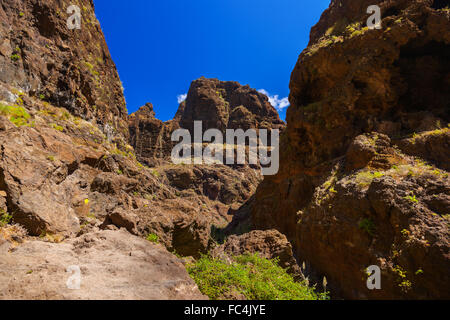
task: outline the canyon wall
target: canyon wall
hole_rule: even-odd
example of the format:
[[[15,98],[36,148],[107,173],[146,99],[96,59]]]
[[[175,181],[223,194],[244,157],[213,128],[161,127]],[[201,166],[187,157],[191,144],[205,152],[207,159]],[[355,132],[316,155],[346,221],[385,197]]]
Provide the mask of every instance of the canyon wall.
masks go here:
[[[73,115],[94,122],[106,133],[111,140],[128,137],[126,102],[124,98],[122,85],[98,21],[95,15],[93,0],[52,0],[48,1],[38,0],[3,0],[0,9],[0,69],[0,99],[14,103],[20,93],[67,109]],[[78,6],[81,16],[81,29],[68,29],[68,21],[73,22],[71,18],[74,12],[67,12],[71,5]]]
[[[196,258],[209,252],[224,258],[246,252],[259,252],[269,258],[276,258],[300,280],[306,272],[313,284],[327,278],[333,297],[357,299],[442,299],[450,297],[450,238],[449,229],[450,195],[449,160],[450,14],[445,0],[333,1],[311,32],[310,44],[300,56],[291,77],[287,128],[265,95],[237,83],[202,78],[195,80],[173,120],[166,122],[158,120],[150,103],[128,117],[121,83],[90,0],[3,0],[0,8],[0,298],[65,299],[95,298],[120,299],[204,299],[179,258],[167,251]],[[168,161],[173,144],[169,139],[176,128],[192,130],[194,120],[204,121],[203,129],[281,129],[280,172],[263,180],[257,166],[176,165]],[[69,264],[81,263],[85,286],[76,294],[66,289],[64,275]],[[368,30],[366,7],[377,3],[382,9],[382,30]],[[382,290],[367,290],[367,266],[378,265],[382,272]],[[81,30],[67,28],[68,8],[73,3],[81,9]],[[233,232],[223,244],[216,243]],[[126,291],[113,289],[127,285]],[[113,281],[106,283],[111,272]]]
[[[450,194],[449,166],[450,152],[450,133],[448,125],[450,120],[450,17],[446,2],[427,0],[366,1],[334,0],[323,14],[318,24],[312,28],[310,43],[300,56],[291,77],[290,107],[287,112],[287,129],[281,138],[280,174],[265,179],[259,187],[251,204],[252,220],[257,229],[275,228],[286,235],[293,245],[299,262],[305,261],[309,270],[319,278],[325,276],[337,296],[356,299],[377,298],[425,298],[450,298],[450,237],[449,228]],[[368,290],[366,286],[366,267],[376,265],[382,269],[382,290]],[[366,26],[367,6],[379,4],[382,14],[382,29],[371,30]]]
[[[245,131],[249,129],[278,129],[282,131],[285,127],[285,123],[280,119],[277,111],[269,102],[268,97],[247,85],[243,86],[236,82],[230,81],[221,81],[217,79],[208,79],[203,77],[192,82],[185,101],[181,103],[173,120],[163,122],[155,118],[155,113],[151,104],[147,104],[131,115],[129,121],[130,143],[134,148],[139,159],[144,163],[152,165],[161,163],[161,159],[170,159],[172,149],[178,142],[171,142],[171,135],[175,129],[187,129],[194,137],[194,121],[201,121],[203,133],[209,129],[217,129],[221,131],[225,139],[227,129],[241,129]]]

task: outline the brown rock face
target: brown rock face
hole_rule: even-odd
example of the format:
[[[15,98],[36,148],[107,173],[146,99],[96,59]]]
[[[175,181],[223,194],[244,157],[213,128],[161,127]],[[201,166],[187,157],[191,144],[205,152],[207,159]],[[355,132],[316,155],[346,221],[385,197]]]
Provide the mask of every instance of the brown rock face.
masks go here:
[[[170,159],[171,150],[177,144],[171,142],[171,136],[173,131],[180,128],[188,129],[193,137],[194,127],[194,121],[202,121],[203,131],[213,128],[218,129],[225,135],[225,129],[241,129],[245,131],[249,129],[285,129],[285,123],[280,119],[278,114],[265,95],[247,86],[243,86],[236,82],[226,82],[215,79],[207,79],[203,77],[192,82],[186,101],[181,103],[174,119],[166,122],[156,119],[152,104],[147,104],[129,117],[130,144],[135,148],[137,156],[142,162],[153,166],[162,162],[158,159]]]
[[[450,69],[448,57],[450,50],[450,16],[440,1],[349,1],[333,1],[311,33],[311,43],[301,55],[291,77],[290,107],[287,114],[287,129],[281,139],[280,173],[273,177],[267,177],[259,187],[252,204],[252,219],[256,226],[265,229],[275,228],[288,236],[300,261],[305,261],[321,276],[326,276],[335,294],[345,298],[450,298],[450,239],[448,217],[450,211],[448,134]],[[367,6],[379,3],[382,10],[382,30],[370,30],[365,26]],[[382,271],[382,290],[367,290],[365,270],[369,265],[379,265]]]
[[[155,253],[148,241],[133,237],[129,233],[145,238],[151,233],[168,250],[195,256],[208,251],[211,242],[210,231],[212,224],[225,225],[231,220],[230,207],[242,204],[253,193],[260,178],[250,170],[243,172],[226,167],[216,169],[173,166],[166,163],[155,171],[138,162],[132,148],[126,144],[128,132],[126,111],[119,80],[94,14],[91,1],[79,1],[82,17],[82,30],[68,30],[66,26],[68,1],[36,1],[3,1],[0,7],[0,70],[0,214],[0,242],[15,246],[13,255],[0,255],[2,270],[17,269],[17,276],[9,271],[0,275],[3,298],[52,298],[157,299],[202,298],[174,257],[161,247]],[[80,258],[93,277],[86,282],[85,290],[77,293],[65,291],[60,274],[74,258]],[[102,276],[93,271],[103,260],[108,266],[108,271],[121,275],[110,284],[102,285],[97,282]],[[43,269],[28,278],[22,273],[25,259],[29,265],[44,265]],[[112,290],[128,283],[133,285],[120,293]],[[165,152],[164,147],[155,147],[152,157]],[[151,286],[138,284],[143,278],[152,279]],[[140,112],[154,118],[150,106]],[[226,172],[225,179],[216,178],[215,172]],[[42,272],[55,274],[55,278],[45,278]],[[128,270],[134,270],[139,278],[131,277]],[[131,119],[142,124],[142,115]],[[128,230],[128,236],[123,236],[118,229]],[[156,133],[161,136],[160,141],[164,146],[165,134]],[[48,262],[42,262],[41,256],[51,257]],[[128,255],[132,251],[139,256],[135,259]],[[100,255],[104,248],[108,257]],[[145,131],[149,124],[144,124],[141,129]],[[167,128],[168,138],[173,129]]]
[[[0,162],[0,187],[7,195],[7,201],[8,211],[12,213],[16,222],[25,226],[32,235],[39,235],[44,232],[58,233],[70,235],[76,234],[79,230],[80,226],[78,215],[86,214],[85,212],[77,212],[72,204],[78,198],[86,199],[86,178],[93,173],[88,168],[93,165],[105,154],[101,151],[92,149],[84,145],[75,145],[77,140],[59,131],[45,125],[41,127],[40,123],[45,123],[45,120],[39,117],[35,118],[36,128],[24,126],[16,128],[5,117],[1,117],[0,121],[12,127],[5,131],[0,131],[0,143],[2,147]],[[86,122],[86,131],[93,130]]]
[[[29,242],[11,251],[7,243],[0,246],[0,299],[15,299],[100,300],[134,299],[141,300],[206,300],[207,298],[200,293],[196,285],[187,273],[181,261],[166,251],[163,247],[131,235],[125,231],[100,231],[74,239],[61,244],[55,244],[39,241]],[[71,277],[77,274],[66,271],[70,266],[79,266],[81,284],[78,290],[68,289],[67,284]]]
[[[203,130],[218,128],[224,133],[226,129],[275,128],[284,129],[284,122],[280,120],[277,112],[270,104],[266,96],[247,86],[242,86],[235,82],[223,82],[216,79],[202,78],[193,82],[189,91],[187,100],[181,103],[174,120],[163,122],[155,118],[155,113],[151,104],[147,104],[129,117],[130,143],[134,148],[139,161],[151,167],[156,167],[155,172],[169,186],[174,189],[179,201],[167,202],[151,210],[140,209],[138,227],[142,234],[150,232],[157,234],[162,242],[170,249],[175,249],[179,254],[198,257],[200,253],[207,253],[211,243],[211,225],[222,228],[231,220],[234,210],[248,200],[254,192],[261,179],[259,171],[247,166],[203,165],[174,165],[169,162],[172,149],[177,143],[170,140],[173,131],[180,128],[188,129],[193,137],[193,124],[195,120],[203,120]]]
[[[94,12],[94,6],[92,0],[83,0],[75,2],[66,0],[51,0],[47,1],[35,0],[18,1],[14,0],[5,0],[0,7],[0,70],[0,100],[15,102],[21,93],[37,98],[66,109],[76,116],[95,121],[107,135],[109,139],[127,137],[128,131],[126,124],[127,112],[120,80]],[[68,30],[67,21],[71,15],[66,12],[73,3],[80,8],[81,17],[81,30]]]
[[[82,30],[67,30],[69,0],[3,0],[0,7],[0,211],[0,298],[11,299],[200,299],[204,298],[170,250],[193,258],[212,250],[214,237],[237,232],[215,251],[222,256],[256,251],[269,258],[279,257],[283,266],[301,277],[296,260],[306,263],[310,277],[327,277],[332,294],[346,298],[450,298],[450,240],[449,227],[450,195],[449,74],[450,14],[439,0],[333,1],[312,33],[310,46],[303,52],[292,75],[288,126],[282,136],[280,174],[266,178],[256,191],[262,175],[251,166],[195,165],[175,165],[166,161],[172,148],[170,136],[177,127],[192,130],[194,120],[203,120],[203,129],[284,129],[284,125],[266,97],[255,90],[237,83],[202,78],[193,82],[186,101],[181,104],[174,119],[164,123],[156,119],[152,104],[146,105],[128,119],[120,82],[93,10],[92,0],[77,1],[82,13]],[[366,6],[378,3],[383,11],[383,30],[369,30],[364,27]],[[65,290],[66,267],[79,264],[84,279],[80,291]],[[382,290],[367,290],[365,269],[377,264],[382,270]],[[241,234],[255,227],[266,230]],[[135,149],[126,145],[128,138]]]
[[[171,140],[171,135],[173,131],[179,128],[178,119],[178,114],[174,120],[163,122],[155,118],[155,113],[153,110],[153,105],[148,103],[136,112],[130,115],[129,120],[130,144],[134,147],[136,154],[142,162],[154,167],[165,159],[167,160],[170,156],[172,149],[175,145]],[[179,110],[182,110],[181,105]]]

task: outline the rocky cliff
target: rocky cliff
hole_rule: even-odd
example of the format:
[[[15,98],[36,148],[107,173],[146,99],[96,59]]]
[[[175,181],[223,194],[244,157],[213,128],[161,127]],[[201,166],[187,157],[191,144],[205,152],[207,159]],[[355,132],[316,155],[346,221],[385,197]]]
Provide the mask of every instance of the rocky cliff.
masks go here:
[[[156,119],[152,104],[148,103],[137,111],[129,116],[130,145],[132,145],[140,161],[152,167],[162,163],[166,160],[170,159],[171,152],[176,143],[171,143],[171,136],[173,131],[180,128],[179,123],[179,111],[175,119],[166,122]],[[179,110],[182,110],[184,106],[184,101],[180,106]]]
[[[270,104],[267,96],[248,86],[243,86],[236,82],[228,81],[221,81],[217,79],[207,79],[203,77],[192,82],[185,101],[181,103],[174,119],[164,123],[156,118],[151,104],[147,104],[139,109],[136,113],[131,114],[129,119],[130,143],[134,148],[140,161],[152,165],[156,163],[161,163],[161,159],[169,159],[173,147],[177,143],[171,143],[171,136],[173,131],[180,128],[189,130],[193,137],[194,127],[194,121],[202,121],[203,132],[209,129],[219,129],[225,135],[226,129],[276,129],[284,130],[285,124],[280,118],[275,108]]]
[[[193,131],[193,122],[197,120],[202,120],[204,131],[211,128],[220,129],[224,134],[226,129],[281,129],[285,126],[274,107],[270,104],[267,96],[248,86],[243,86],[236,82],[229,81],[225,82],[214,79],[201,78],[192,82],[189,90],[180,120],[180,127]]]
[[[146,168],[136,160],[133,149],[127,145],[128,133],[127,113],[120,81],[95,15],[92,1],[46,1],[34,0],[24,1],[6,0],[0,4],[0,148],[0,298],[9,299],[204,299],[194,282],[189,277],[181,261],[165,249],[183,246],[203,251],[208,244],[211,214],[198,196],[187,195],[185,201],[178,199],[180,192],[169,184],[166,177]],[[71,275],[67,270],[72,265],[79,266],[82,275],[81,289],[77,291],[69,290],[65,283]],[[68,8],[71,4],[78,5],[82,17],[80,30],[67,28]],[[150,233],[159,234],[160,244],[154,244],[143,239]],[[226,209],[220,208],[225,216]]]
[[[131,299],[144,300],[178,300],[182,299],[203,300],[207,298],[200,294],[195,283],[188,275],[180,260],[173,255],[168,253],[162,246],[150,244],[147,240],[132,236],[128,231],[100,231],[69,240],[59,244],[41,241],[28,241],[17,247],[9,248],[5,245],[0,246],[0,299],[28,299],[47,300],[51,299],[66,300],[127,300]],[[67,281],[75,274],[66,272],[69,267],[79,267],[81,278],[80,288],[76,290],[67,286]],[[72,286],[77,283],[69,282]]]
[[[95,15],[92,1],[8,1],[1,2],[0,11],[0,146],[0,268],[1,298],[8,299],[204,299],[193,280],[189,278],[182,261],[169,251],[185,256],[197,257],[213,248],[221,229],[230,222],[235,211],[250,198],[261,180],[260,172],[247,166],[236,168],[225,166],[194,166],[174,165],[164,160],[171,149],[170,136],[174,129],[188,124],[196,107],[190,102],[182,103],[174,120],[164,123],[154,118],[153,107],[149,104],[128,118],[120,80]],[[259,127],[284,126],[266,97],[249,88],[237,84],[202,79],[194,83],[214,83],[219,93],[223,86],[229,88],[230,104],[249,115],[249,125]],[[80,291],[72,291],[66,287],[67,268],[76,264],[81,269],[82,283]],[[71,4],[77,5],[81,14],[81,30],[67,28],[67,21],[74,12],[67,11]],[[218,98],[209,104],[211,114],[225,103]],[[194,97],[198,86],[189,93]],[[285,240],[280,246],[289,247]]]
[[[203,131],[213,128],[221,130],[225,136],[225,129],[285,129],[285,123],[280,119],[276,110],[269,102],[268,97],[247,86],[243,86],[236,82],[226,82],[202,77],[192,82],[186,100],[181,103],[173,120],[165,122],[156,119],[152,104],[148,103],[137,111],[129,116],[130,143],[133,147],[137,158],[140,162],[153,168],[164,180],[168,185],[176,189],[176,193],[182,198],[191,197],[200,202],[205,210],[210,212],[210,218],[209,226],[216,230],[223,230],[238,211],[236,210],[250,199],[262,179],[259,168],[246,165],[186,165],[176,166],[172,164],[170,158],[172,149],[178,142],[171,142],[171,136],[174,130],[182,128],[189,130],[194,136],[193,121],[202,121]],[[203,245],[193,250],[188,242],[183,250],[188,250],[189,254],[197,255],[196,251],[205,252],[211,247],[207,240],[209,232],[207,227],[198,234],[204,241]],[[164,234],[163,229],[159,229],[157,233]],[[197,216],[195,212],[190,212],[190,216]],[[248,230],[250,226],[248,225],[243,229]]]
[[[288,236],[299,260],[306,262],[308,269],[320,277],[326,276],[336,295],[345,298],[450,298],[450,244],[449,221],[450,204],[449,151],[450,91],[450,17],[446,1],[419,0],[369,1],[333,0],[312,31],[309,46],[300,56],[291,77],[290,107],[287,114],[287,129],[281,139],[280,174],[265,179],[258,189],[251,207],[253,223],[261,229],[275,228]],[[382,290],[368,290],[366,286],[366,267],[376,265],[382,269]],[[368,30],[366,8],[377,3],[382,10],[382,30]]]
[[[356,1],[333,1],[311,33],[310,45],[301,55],[292,74],[287,129],[264,94],[237,83],[202,78],[193,82],[173,121],[158,121],[150,103],[128,117],[121,85],[90,0],[67,1],[61,0],[2,0],[0,10],[0,299],[205,299],[187,273],[183,261],[171,253],[196,258],[208,252],[226,262],[242,253],[258,253],[267,258],[279,258],[281,265],[300,280],[305,272],[312,283],[321,282],[325,275],[334,298],[450,298],[450,243],[449,224],[450,202],[449,153],[450,15],[445,1],[434,0]],[[176,128],[192,129],[194,120],[203,120],[203,129],[282,129],[280,173],[263,179],[255,167],[215,165],[174,165],[167,160],[173,145],[169,138]],[[365,25],[367,6],[379,3],[384,17],[381,30],[369,30]],[[368,290],[366,268],[375,264],[382,269],[382,290]],[[68,6],[76,3],[82,16],[81,30],[67,28]],[[70,267],[79,266],[82,276],[81,290],[71,291],[66,284]]]

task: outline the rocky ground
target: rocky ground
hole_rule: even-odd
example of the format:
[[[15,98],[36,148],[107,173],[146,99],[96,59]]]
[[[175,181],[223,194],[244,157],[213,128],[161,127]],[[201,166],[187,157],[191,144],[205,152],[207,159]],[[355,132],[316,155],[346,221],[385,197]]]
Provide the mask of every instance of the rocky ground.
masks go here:
[[[128,117],[119,77],[112,61],[90,0],[74,1],[82,8],[85,24],[83,32],[66,28],[68,1],[4,0],[0,8],[0,229],[0,299],[205,299],[185,270],[183,256],[195,259],[207,253],[226,261],[242,253],[258,253],[267,258],[276,258],[297,280],[309,279],[320,283],[325,276],[333,297],[358,299],[449,298],[450,243],[449,226],[450,201],[449,154],[449,69],[450,14],[437,0],[377,1],[384,13],[382,30],[368,30],[365,26],[367,1],[334,0],[312,31],[310,44],[300,57],[292,75],[287,127],[263,93],[237,83],[201,78],[193,82],[185,102],[181,103],[174,119],[165,123],[157,119],[150,103]],[[282,130],[280,173],[263,179],[259,166],[175,165],[170,162],[171,133],[180,127],[192,131],[193,120],[203,120],[205,129],[278,129]],[[382,268],[382,291],[367,290],[365,269],[374,263]],[[78,264],[83,275],[80,290],[69,290],[65,284],[70,276],[66,268]]]
[[[180,260],[166,251],[162,245],[154,245],[146,240],[135,237],[125,230],[119,231],[101,231],[95,232],[57,244],[41,241],[28,241],[22,245],[16,246],[7,243],[0,247],[2,258],[0,262],[0,299],[81,299],[85,300],[106,299],[119,300],[138,299],[167,300],[192,299],[208,299],[199,293],[197,286],[189,276]],[[66,271],[72,266],[80,267],[81,280],[79,290],[68,289],[67,283],[73,274]]]

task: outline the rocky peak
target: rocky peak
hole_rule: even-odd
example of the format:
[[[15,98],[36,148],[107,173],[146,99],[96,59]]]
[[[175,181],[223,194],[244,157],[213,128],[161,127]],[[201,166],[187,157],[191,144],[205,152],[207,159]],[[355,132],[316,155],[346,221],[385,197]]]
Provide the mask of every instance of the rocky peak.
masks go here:
[[[17,100],[19,94],[45,101],[51,104],[66,108],[75,116],[94,121],[109,135],[126,137],[128,135],[126,123],[127,113],[123,90],[115,65],[112,60],[98,21],[95,15],[93,0],[83,0],[75,2],[81,13],[81,29],[69,30],[67,22],[72,13],[66,13],[74,1],[64,0],[50,0],[46,1],[30,0],[19,1],[5,0],[0,7],[0,69],[0,100],[13,103]]]
[[[448,165],[450,140],[449,87],[450,18],[446,1],[423,0],[367,1],[335,0],[312,30],[310,44],[301,54],[291,77],[290,107],[287,112],[287,128],[281,138],[280,172],[276,176],[266,177],[259,187],[252,204],[252,221],[259,229],[275,228],[285,234],[292,243],[299,259],[304,261],[320,277],[326,276],[335,293],[346,298],[448,298],[449,275],[450,262],[448,255],[450,244],[448,217],[450,198]],[[374,263],[382,269],[383,290],[368,290],[363,275],[365,268]],[[382,30],[371,30],[366,26],[368,5],[379,4],[382,14]],[[421,269],[426,264],[431,276],[420,277]]]
[[[141,162],[153,167],[170,157],[171,151],[174,145],[171,140],[171,133],[179,127],[178,122],[180,115],[178,112],[174,120],[172,120],[165,122],[155,118],[155,114],[152,103],[148,103],[129,116],[129,131],[130,135],[129,140],[130,145],[135,149],[136,155]]]
[[[171,133],[178,128],[185,128],[193,132],[194,121],[199,120],[203,122],[203,131],[216,127],[224,133],[226,129],[285,129],[285,123],[280,119],[276,110],[269,102],[268,97],[247,85],[243,86],[236,82],[227,82],[216,79],[207,79],[203,77],[192,82],[186,100],[181,103],[173,120],[163,122],[155,118],[152,104],[148,103],[133,114],[129,118],[130,143],[135,149],[138,157],[145,163],[154,164],[156,159],[162,159],[170,157],[172,148],[175,144],[171,142]]]

